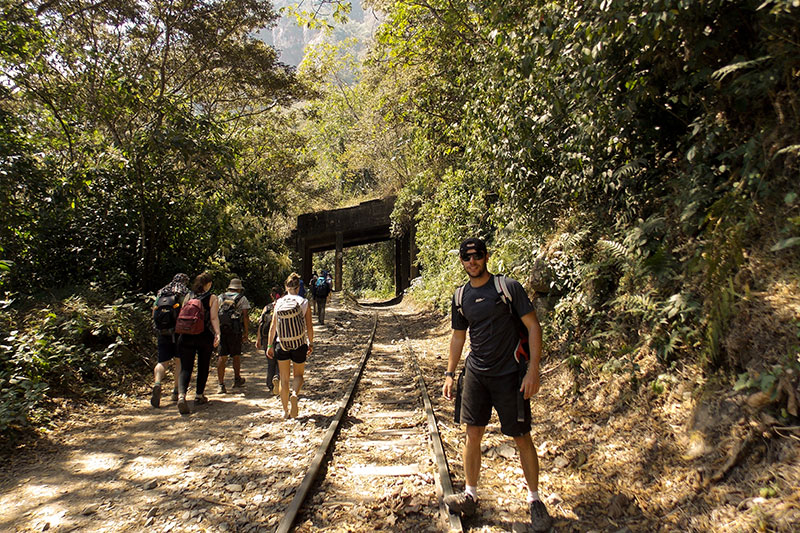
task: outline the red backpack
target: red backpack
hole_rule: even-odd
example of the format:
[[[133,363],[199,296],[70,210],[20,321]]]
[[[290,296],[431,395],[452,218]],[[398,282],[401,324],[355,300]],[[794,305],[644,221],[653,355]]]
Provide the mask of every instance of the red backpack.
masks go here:
[[[175,334],[187,334],[196,335],[202,333],[205,329],[205,309],[202,300],[205,294],[197,296],[192,293],[181,308],[175,326]]]

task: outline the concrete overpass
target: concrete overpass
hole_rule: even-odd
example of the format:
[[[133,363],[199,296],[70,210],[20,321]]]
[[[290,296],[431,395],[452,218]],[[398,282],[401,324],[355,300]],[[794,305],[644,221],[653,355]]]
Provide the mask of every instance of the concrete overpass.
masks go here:
[[[342,290],[342,272],[343,248],[391,240],[395,241],[395,282],[396,294],[400,294],[409,286],[410,280],[418,275],[418,270],[414,265],[416,254],[414,228],[398,236],[392,236],[390,216],[394,208],[395,196],[366,202],[351,207],[317,212],[300,215],[297,220],[297,228],[293,236],[295,247],[301,262],[300,270],[304,281],[308,281],[312,274],[312,254],[336,249],[334,278],[335,290]]]

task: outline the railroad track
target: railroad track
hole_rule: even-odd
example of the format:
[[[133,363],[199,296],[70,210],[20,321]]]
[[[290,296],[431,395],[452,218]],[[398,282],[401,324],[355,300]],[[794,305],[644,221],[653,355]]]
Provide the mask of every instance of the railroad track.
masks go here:
[[[390,309],[375,311],[372,332],[365,345],[360,361],[339,403],[339,408],[277,529],[278,533],[328,530],[335,531],[367,531],[377,529],[401,531],[463,531],[459,517],[448,513],[441,503],[443,496],[452,492],[449,473],[430,401],[416,356],[406,341],[407,337],[400,322]]]

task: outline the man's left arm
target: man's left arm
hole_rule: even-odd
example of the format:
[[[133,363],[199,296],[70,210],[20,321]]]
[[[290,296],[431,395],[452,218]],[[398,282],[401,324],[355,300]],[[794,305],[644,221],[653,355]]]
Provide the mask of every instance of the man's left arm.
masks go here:
[[[520,318],[527,329],[530,351],[530,359],[527,372],[523,379],[520,389],[525,399],[528,399],[539,391],[540,385],[540,373],[539,369],[542,350],[542,330],[535,311],[531,311]]]

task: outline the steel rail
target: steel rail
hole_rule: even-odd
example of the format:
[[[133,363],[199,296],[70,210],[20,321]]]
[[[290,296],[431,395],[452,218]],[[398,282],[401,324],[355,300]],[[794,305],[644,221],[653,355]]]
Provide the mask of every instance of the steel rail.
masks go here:
[[[340,402],[340,406],[319,446],[308,470],[277,528],[275,533],[289,533],[307,495],[324,463],[333,440],[348,409],[369,357],[377,328],[378,316],[375,312],[373,326],[367,346],[352,380],[348,390]]]
[[[436,419],[418,359],[413,349],[408,342],[403,342],[404,346],[409,353],[417,373],[417,377],[425,408],[432,450],[436,460],[438,473],[437,484],[440,494],[439,503],[440,513],[449,527],[451,532],[463,532],[463,526],[459,514],[450,513],[443,501],[445,497],[454,493],[448,465]],[[409,340],[402,323],[392,311],[392,313],[404,337],[404,341]]]

